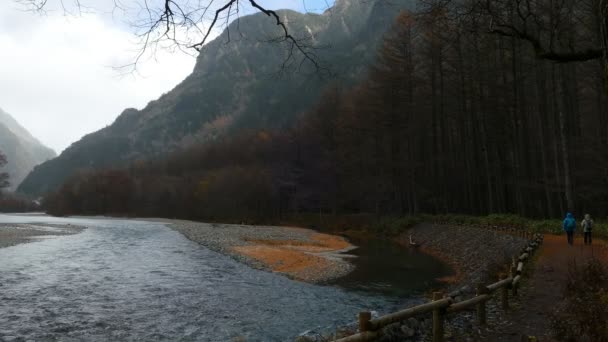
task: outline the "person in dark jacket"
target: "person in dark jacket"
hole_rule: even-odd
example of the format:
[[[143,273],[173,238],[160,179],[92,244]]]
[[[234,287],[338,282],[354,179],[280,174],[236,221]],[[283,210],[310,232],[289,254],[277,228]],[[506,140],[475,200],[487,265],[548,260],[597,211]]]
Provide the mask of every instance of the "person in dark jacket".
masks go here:
[[[587,245],[591,245],[592,243],[592,233],[593,223],[594,223],[590,215],[586,214],[584,219],[581,223],[582,229],[583,227],[584,239],[584,244]]]
[[[573,245],[574,232],[576,228],[576,222],[572,214],[571,213],[567,213],[566,217],[563,222],[563,228],[567,235],[567,240],[569,245]]]

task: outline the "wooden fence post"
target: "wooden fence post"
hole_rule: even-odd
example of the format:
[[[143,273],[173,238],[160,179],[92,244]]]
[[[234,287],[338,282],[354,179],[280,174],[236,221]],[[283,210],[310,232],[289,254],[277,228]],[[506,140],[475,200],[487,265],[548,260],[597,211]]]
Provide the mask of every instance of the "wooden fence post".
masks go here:
[[[510,275],[513,280],[517,274],[517,265],[516,267],[513,263],[510,268]],[[513,296],[517,296],[517,286],[513,285],[512,286],[512,294]],[[514,258],[513,261],[515,260]]]
[[[433,342],[444,342],[444,314],[442,308],[438,308],[433,310]],[[433,292],[433,301],[441,300],[443,296],[441,292]]]
[[[477,316],[478,322],[480,326],[485,326],[486,324],[486,301],[482,301],[476,304]],[[476,296],[478,296],[487,293],[487,288],[482,283],[478,284],[476,292]]]
[[[365,311],[359,313],[358,317],[359,323],[359,332],[365,332],[370,330],[370,323],[369,323],[371,319],[371,312]]]
[[[501,301],[502,309],[506,311],[509,307],[508,298],[508,286],[505,286],[501,287]],[[506,279],[506,276],[502,275],[500,276],[500,280]]]

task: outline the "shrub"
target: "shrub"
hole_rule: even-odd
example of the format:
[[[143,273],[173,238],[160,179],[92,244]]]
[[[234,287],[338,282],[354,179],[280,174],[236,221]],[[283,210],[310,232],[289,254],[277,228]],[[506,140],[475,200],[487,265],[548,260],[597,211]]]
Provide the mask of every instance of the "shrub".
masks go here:
[[[608,341],[608,272],[599,260],[593,259],[581,267],[574,264],[570,265],[569,277],[564,292],[565,300],[552,317],[552,326],[557,340],[574,341],[590,341],[599,342]]]

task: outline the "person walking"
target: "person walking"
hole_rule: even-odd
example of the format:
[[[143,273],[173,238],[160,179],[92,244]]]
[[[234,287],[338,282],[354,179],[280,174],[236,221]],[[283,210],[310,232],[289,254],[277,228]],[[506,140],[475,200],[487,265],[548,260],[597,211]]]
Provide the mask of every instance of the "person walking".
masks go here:
[[[574,233],[576,226],[576,222],[572,214],[571,213],[567,213],[566,217],[563,221],[563,228],[567,235],[567,240],[569,245],[571,246],[573,245]]]
[[[581,223],[583,229],[584,239],[584,244],[587,245],[591,245],[592,243],[592,233],[593,223],[594,223],[590,215],[586,213],[584,219]]]

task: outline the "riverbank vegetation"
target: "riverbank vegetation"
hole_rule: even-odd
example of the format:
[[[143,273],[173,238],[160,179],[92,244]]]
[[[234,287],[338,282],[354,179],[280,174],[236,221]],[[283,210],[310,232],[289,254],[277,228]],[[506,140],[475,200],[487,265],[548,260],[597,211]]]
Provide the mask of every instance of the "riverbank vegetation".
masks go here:
[[[571,264],[568,280],[564,292],[564,301],[559,305],[559,309],[552,314],[552,327],[561,340],[570,341],[580,340],[597,341],[606,341],[608,334],[608,292],[608,271],[600,259],[592,259],[581,265]]]
[[[579,216],[586,211],[599,218],[608,216],[607,179],[604,172],[608,163],[608,139],[604,128],[608,122],[608,104],[599,60],[558,64],[539,58],[533,46],[517,37],[486,32],[493,22],[489,17],[464,17],[449,6],[431,6],[418,14],[402,12],[380,47],[376,63],[370,67],[366,78],[353,87],[331,86],[317,105],[301,115],[295,126],[273,131],[244,129],[200,145],[186,147],[172,154],[108,170],[84,170],[74,175],[57,191],[46,196],[45,205],[49,213],[57,215],[84,214],[107,214],[174,217],[199,220],[255,223],[282,220],[305,213],[340,216],[370,213],[374,217],[411,217],[423,213],[439,214],[454,213],[479,216],[514,213],[526,217],[560,217],[569,209]],[[580,12],[581,30],[556,30],[560,44],[577,44],[577,38],[597,19]],[[558,221],[535,222],[532,229],[559,230]],[[576,24],[565,14],[560,23],[566,28]],[[393,223],[378,223],[377,228],[390,230]]]
[[[36,212],[41,210],[40,205],[36,202],[26,197],[11,193],[7,193],[3,194],[0,194],[0,213],[15,213]]]
[[[453,214],[446,214],[434,215],[424,214],[396,217],[383,217],[379,218],[369,215],[333,216],[329,215],[321,216],[310,214],[293,216],[279,223],[300,225],[319,228],[325,230],[350,234],[354,236],[370,232],[376,235],[383,235],[388,238],[392,238],[402,235],[417,224],[425,222],[455,226],[462,226],[486,228],[494,227],[514,229],[537,233],[556,234],[563,234],[561,218],[549,219],[532,219],[514,215],[495,214],[483,216],[477,216]],[[596,220],[593,227],[594,236],[608,239],[608,221],[602,220]],[[582,232],[582,228],[577,231]]]

